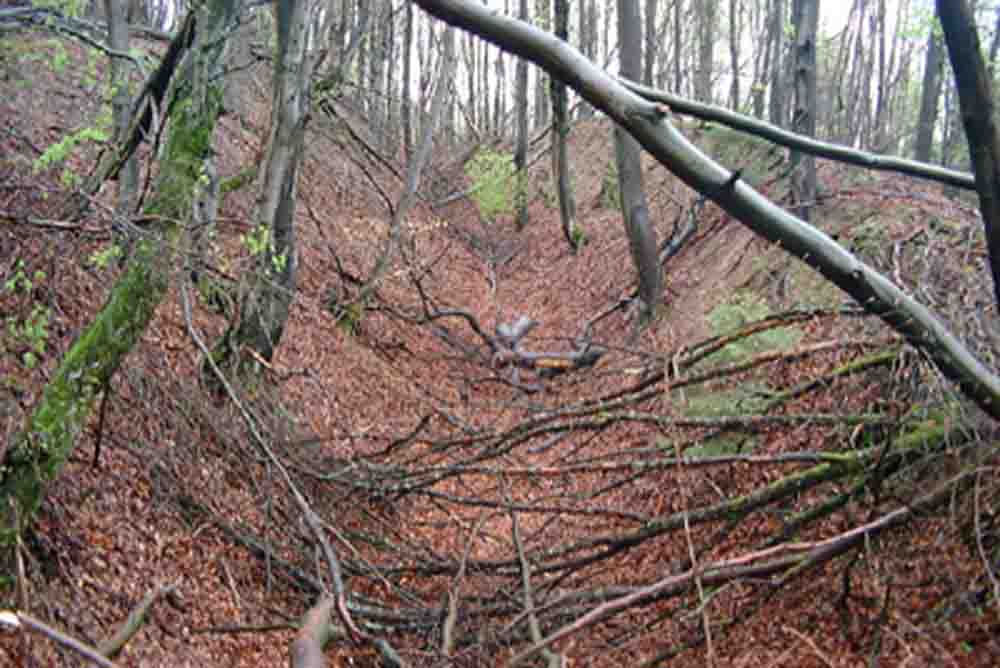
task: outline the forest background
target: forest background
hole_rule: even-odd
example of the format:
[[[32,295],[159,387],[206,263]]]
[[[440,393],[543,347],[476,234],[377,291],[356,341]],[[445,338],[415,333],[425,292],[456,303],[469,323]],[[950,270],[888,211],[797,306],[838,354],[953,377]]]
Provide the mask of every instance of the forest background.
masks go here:
[[[996,665],[1000,598],[997,458],[1000,151],[992,93],[1000,35],[1000,4],[962,0],[816,0],[420,1],[22,0],[0,4],[0,319],[0,561],[0,653],[13,665],[488,665]]]

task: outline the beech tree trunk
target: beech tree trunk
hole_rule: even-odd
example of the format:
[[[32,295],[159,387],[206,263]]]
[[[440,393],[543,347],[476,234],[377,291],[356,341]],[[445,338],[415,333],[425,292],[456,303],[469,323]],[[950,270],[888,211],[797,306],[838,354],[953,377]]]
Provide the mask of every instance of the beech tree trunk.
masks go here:
[[[662,273],[659,265],[656,234],[650,220],[643,180],[640,146],[636,139],[618,124],[614,133],[621,206],[633,261],[638,274],[639,286],[639,326],[645,326],[655,317],[661,303],[662,287]],[[641,74],[641,59],[642,33],[638,0],[618,0],[618,21],[622,77],[635,81]]]
[[[549,85],[549,77],[543,70],[536,70],[534,111],[535,115],[535,129],[541,129],[549,123],[549,102],[547,96]],[[536,14],[534,24],[545,30],[551,30],[551,0],[536,0],[535,5]]]
[[[816,71],[816,57],[818,26],[819,0],[793,0],[792,16],[795,33],[794,60],[795,110],[793,120],[793,131],[813,138],[816,133],[817,92]],[[798,216],[807,221],[810,217],[810,210],[816,199],[817,185],[815,161],[812,156],[794,152],[791,157],[792,181]]]
[[[914,157],[917,161],[930,162],[933,143],[934,130],[937,123],[939,106],[941,94],[942,72],[944,61],[944,49],[941,38],[932,25],[927,42],[927,50],[921,95],[920,109],[917,127]]]
[[[996,302],[1000,307],[1000,141],[995,120],[991,81],[986,63],[983,57],[974,15],[967,0],[937,0],[937,8],[956,81],[962,118],[969,146],[984,225]]]
[[[256,235],[267,242],[255,258],[255,274],[241,299],[239,321],[233,336],[227,335],[222,344],[221,357],[230,361],[240,346],[247,345],[270,362],[281,339],[295,293],[297,261],[294,220],[298,172],[301,161],[306,123],[310,103],[312,74],[315,59],[309,47],[309,18],[314,0],[288,0],[275,4],[277,40],[273,79],[272,114],[266,155],[261,169],[256,217]]]
[[[116,141],[121,141],[125,136],[131,123],[131,99],[129,81],[129,65],[122,59],[112,56],[109,60],[109,75],[112,91],[112,114]],[[138,163],[134,155],[130,155],[124,163],[118,176],[115,212],[118,217],[127,217],[131,212],[132,205],[138,188]],[[108,28],[108,44],[111,49],[123,53],[129,52],[129,32],[125,10],[121,2],[113,0],[104,0],[105,12]],[[120,242],[128,244],[127,235],[123,233],[119,227],[117,232]]]
[[[769,119],[771,123],[780,127],[787,127],[787,92],[784,79],[785,69],[784,47],[785,43],[784,25],[787,0],[774,0],[768,34],[768,48],[771,53],[771,67],[769,105]]]
[[[553,117],[553,150],[552,154],[553,176],[557,184],[561,225],[565,239],[575,254],[583,240],[576,227],[576,209],[569,166],[567,139],[570,129],[568,113],[568,89],[565,83],[555,78],[551,78]],[[569,0],[555,0],[555,34],[561,40],[568,41],[569,8]]]
[[[698,61],[697,76],[695,82],[695,97],[698,101],[709,103],[713,101],[712,79],[714,71],[714,48],[718,18],[718,6],[719,0],[700,0],[696,4],[698,20]],[[622,46],[623,50],[625,46],[623,42]]]
[[[518,193],[522,193],[527,180],[526,167],[528,140],[528,62],[522,58],[518,58],[516,63],[515,104],[517,111],[517,126],[516,147],[514,159],[518,182]],[[518,197],[516,219],[516,225],[518,229],[524,229],[529,223],[527,197]],[[529,17],[528,8],[528,0],[519,0],[518,16],[520,20],[527,21]],[[557,12],[559,5],[557,0]]]
[[[645,32],[645,58],[643,62],[644,67],[642,81],[646,86],[653,86],[656,66],[657,55],[658,51],[657,44],[657,0],[645,0],[644,24]]]

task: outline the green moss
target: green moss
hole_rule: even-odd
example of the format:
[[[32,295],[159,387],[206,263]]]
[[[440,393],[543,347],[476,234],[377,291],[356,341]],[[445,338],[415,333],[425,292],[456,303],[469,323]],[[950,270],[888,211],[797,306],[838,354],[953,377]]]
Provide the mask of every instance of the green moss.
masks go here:
[[[256,178],[258,171],[258,165],[252,165],[241,170],[236,174],[222,181],[220,185],[220,194],[224,195],[241,189],[253,183]]]
[[[709,390],[688,395],[684,413],[688,417],[718,417],[757,414],[764,411],[768,405],[767,394],[770,388],[760,385],[748,383],[729,390]]]
[[[708,358],[716,362],[733,362],[765,351],[788,349],[795,345],[801,340],[803,333],[795,327],[779,327],[760,332],[740,339],[726,346]],[[750,323],[767,317],[770,310],[765,302],[751,293],[745,292],[738,294],[731,300],[717,306],[708,314],[707,318],[714,334],[723,335]]]
[[[684,456],[690,458],[718,457],[731,455],[748,454],[754,450],[758,444],[758,438],[752,436],[734,435],[721,435],[706,440],[693,447],[689,448],[684,452]]]

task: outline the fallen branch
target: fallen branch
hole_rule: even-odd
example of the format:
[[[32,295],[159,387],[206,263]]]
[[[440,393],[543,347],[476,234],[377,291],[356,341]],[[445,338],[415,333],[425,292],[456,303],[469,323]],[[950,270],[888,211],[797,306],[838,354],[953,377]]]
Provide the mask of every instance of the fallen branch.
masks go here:
[[[330,618],[335,606],[335,599],[330,596],[325,596],[309,609],[303,619],[302,624],[291,646],[290,653],[290,664],[292,668],[325,668],[324,647],[332,638],[342,636],[342,632],[330,623]]]
[[[151,589],[138,604],[134,607],[121,627],[110,637],[98,644],[97,651],[106,658],[114,659],[142,626],[151,607],[159,597],[171,594],[176,588],[176,584],[160,586]]]
[[[25,628],[30,631],[38,633],[45,636],[59,644],[72,650],[90,662],[103,668],[116,668],[116,664],[105,657],[97,650],[47,624],[25,612],[9,611],[0,611],[0,626],[5,626],[16,629]]]
[[[514,666],[537,653],[544,650],[560,639],[579,632],[612,615],[627,609],[645,599],[670,593],[674,594],[691,589],[699,576],[704,584],[714,586],[737,580],[778,576],[775,584],[779,585],[827,562],[866,542],[886,530],[901,524],[915,514],[927,511],[953,495],[954,487],[974,475],[976,471],[966,471],[947,481],[931,493],[919,498],[912,504],[902,507],[866,524],[823,541],[784,544],[731,559],[716,562],[666,578],[599,606],[514,656],[507,665]]]

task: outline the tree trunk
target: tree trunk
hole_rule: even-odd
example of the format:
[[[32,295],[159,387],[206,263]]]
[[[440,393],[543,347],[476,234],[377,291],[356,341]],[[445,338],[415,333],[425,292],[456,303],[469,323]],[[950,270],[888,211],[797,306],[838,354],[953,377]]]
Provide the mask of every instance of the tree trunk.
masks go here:
[[[682,39],[683,33],[683,18],[684,0],[674,0],[674,6],[673,27],[674,31],[673,36],[674,92],[679,95],[683,94],[684,76],[683,57],[683,43]]]
[[[305,130],[310,102],[312,73],[315,59],[309,47],[308,21],[313,0],[287,0],[276,4],[277,46],[273,77],[272,112],[267,150],[259,178],[256,231],[266,242],[255,258],[256,272],[241,300],[240,317],[233,337],[227,335],[222,344],[221,357],[230,361],[241,345],[247,345],[270,362],[281,339],[295,292],[297,261],[294,220],[298,172],[302,155]]]
[[[164,223],[160,235],[148,235],[139,241],[122,277],[117,281],[103,307],[67,351],[45,389],[23,435],[7,450],[0,477],[0,512],[8,518],[3,527],[10,527],[11,501],[15,502],[22,527],[31,520],[43,497],[45,486],[57,476],[73,449],[76,437],[87,423],[95,396],[107,387],[120,364],[145,331],[165,293],[179,231],[176,223]],[[188,220],[204,162],[211,155],[213,130],[222,110],[218,68],[237,3],[233,0],[214,0],[206,4],[196,24],[196,65],[190,71],[191,85],[170,86],[177,96],[168,107],[173,113],[153,196],[144,212],[150,219],[164,221]]]
[[[917,161],[930,162],[933,143],[934,130],[937,123],[939,104],[941,95],[942,69],[944,62],[944,50],[940,35],[937,35],[936,26],[932,26],[928,37],[927,50],[923,80],[919,115],[917,127],[914,157]]]
[[[131,99],[129,81],[129,65],[122,59],[113,57],[109,59],[110,78],[112,91],[112,113],[116,141],[123,141],[131,122]],[[130,155],[124,163],[118,176],[115,215],[125,220],[130,214],[138,186],[138,163],[134,155]],[[113,0],[104,0],[108,29],[108,44],[111,49],[123,53],[129,52],[129,30],[122,4]],[[127,231],[123,232],[122,226],[115,230],[121,244],[128,244]]]
[[[785,86],[784,76],[785,72],[784,55],[785,35],[784,31],[785,11],[787,0],[775,0],[773,8],[769,30],[768,47],[771,51],[771,73],[769,103],[769,119],[772,124],[781,127],[787,127],[787,102],[788,92]]]
[[[518,184],[517,192],[523,196],[523,189],[527,184],[526,166],[529,128],[528,127],[528,62],[522,58],[518,58],[516,64],[516,73],[515,92],[517,112],[517,126],[516,147],[514,159]],[[526,228],[529,223],[527,197],[519,196],[517,204],[516,225],[519,230]],[[526,22],[529,17],[528,0],[519,0],[519,19]],[[557,11],[561,0],[557,0]]]
[[[657,15],[657,0],[645,0],[645,10],[644,14],[645,26],[645,50],[644,67],[642,81],[646,86],[653,86],[656,66],[656,59],[658,51],[657,46],[657,23],[656,19]]]
[[[565,239],[574,253],[578,250],[582,239],[576,228],[574,195],[570,175],[568,159],[567,140],[570,128],[568,114],[568,91],[566,83],[552,77],[553,135],[554,146],[552,154],[553,176],[557,184],[559,200],[561,225]],[[555,0],[555,34],[561,40],[568,41],[569,15],[569,0]]]
[[[549,123],[549,108],[548,91],[550,83],[548,75],[543,70],[536,70],[535,103],[534,107],[535,117],[535,129],[541,129]],[[536,0],[536,15],[534,23],[542,29],[551,30],[551,0]]]
[[[718,0],[702,0],[697,3],[698,13],[698,62],[697,77],[695,83],[695,98],[699,101],[706,103],[712,103],[713,97],[712,82],[714,59],[714,47],[718,14]]]
[[[580,49],[588,59],[592,61],[596,59],[597,38],[596,25],[596,0],[582,0],[579,4],[579,21],[578,28]],[[581,100],[577,108],[578,119],[585,119],[593,116],[593,107]]]
[[[729,15],[729,33],[730,56],[732,72],[731,76],[730,107],[735,111],[740,112],[740,79],[741,75],[740,66],[740,43],[741,33],[739,19],[739,0],[730,0]]]
[[[994,118],[994,107],[991,82],[986,63],[982,55],[975,18],[967,0],[937,0],[937,8],[956,81],[961,112],[970,151],[983,220],[994,286],[995,299],[1000,307],[1000,139]]]
[[[403,54],[402,63],[403,69],[401,85],[401,106],[400,110],[401,122],[401,131],[403,140],[404,158],[409,160],[412,153],[412,115],[411,64],[413,49],[413,25],[414,17],[412,0],[405,0],[405,20]]]
[[[818,29],[819,0],[793,0],[793,23],[795,34],[794,59],[795,109],[793,121],[793,131],[813,138],[816,133],[817,90],[816,79],[816,41]],[[811,208],[816,199],[817,185],[815,161],[812,156],[794,152],[791,156],[792,182],[798,216],[808,222]]]
[[[620,126],[616,126],[614,135],[621,205],[633,260],[637,270],[639,283],[639,327],[649,324],[656,315],[661,302],[662,288],[662,276],[659,264],[655,230],[650,221],[643,181],[640,146],[636,139]],[[638,0],[618,0],[618,21],[621,58],[621,76],[635,81],[641,74],[641,58],[642,34]]]

